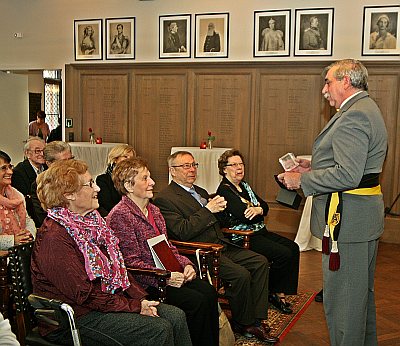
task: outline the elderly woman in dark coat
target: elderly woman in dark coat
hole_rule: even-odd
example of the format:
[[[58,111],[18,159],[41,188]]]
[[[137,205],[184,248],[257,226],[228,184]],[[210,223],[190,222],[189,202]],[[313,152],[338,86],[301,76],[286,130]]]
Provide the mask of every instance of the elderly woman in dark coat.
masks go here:
[[[224,197],[227,202],[226,214],[222,222],[229,221],[229,227],[233,229],[249,229],[254,230],[255,234],[250,237],[250,249],[265,256],[272,264],[270,269],[269,284],[269,301],[278,309],[283,313],[288,314],[292,313],[289,303],[285,299],[285,294],[293,295],[297,294],[298,279],[299,271],[299,248],[296,243],[275,233],[268,231],[264,223],[264,218],[268,212],[268,207],[267,203],[254,193],[249,184],[244,181],[245,167],[243,156],[237,149],[231,149],[223,153],[218,161],[219,174],[224,177],[217,190],[217,194]],[[239,241],[241,236],[236,236],[234,241]]]
[[[31,268],[33,288],[34,293],[67,302],[74,309],[82,341],[85,346],[138,345],[192,345],[183,312],[175,307],[148,300],[146,292],[138,285],[127,271],[118,244],[118,240],[97,211],[98,205],[97,196],[99,189],[88,171],[86,163],[76,160],[63,160],[55,162],[47,171],[38,176],[38,198],[48,211],[48,215],[38,233],[32,256]],[[40,326],[40,332],[53,342],[64,344],[71,344],[70,331],[61,327],[50,327]]]

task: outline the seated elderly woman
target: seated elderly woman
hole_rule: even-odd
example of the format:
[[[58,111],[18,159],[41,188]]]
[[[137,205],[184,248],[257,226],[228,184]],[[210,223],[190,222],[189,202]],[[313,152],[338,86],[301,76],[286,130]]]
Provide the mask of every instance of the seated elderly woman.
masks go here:
[[[36,228],[33,221],[27,213],[25,206],[25,198],[20,192],[11,186],[11,178],[13,174],[13,167],[11,164],[11,157],[6,153],[0,150],[0,250],[7,250],[13,246],[29,242],[33,240],[36,234]]]
[[[33,289],[35,294],[64,301],[72,306],[74,310],[83,345],[127,345],[191,345],[190,337],[183,311],[175,307],[149,300],[146,293],[127,271],[118,244],[118,240],[97,211],[98,205],[97,195],[99,190],[87,169],[87,164],[78,160],[61,160],[54,163],[51,167],[38,177],[38,187],[37,191],[39,199],[49,213],[38,232],[32,255],[31,269]],[[70,330],[60,327],[39,325],[39,331],[53,342],[61,344],[71,344]]]
[[[249,229],[254,230],[255,234],[250,237],[250,249],[265,256],[272,263],[269,276],[269,301],[279,310],[283,313],[288,314],[293,313],[289,303],[285,301],[285,294],[293,295],[297,293],[299,269],[299,246],[293,241],[267,230],[264,222],[264,218],[267,214],[269,209],[267,203],[254,193],[249,184],[244,181],[245,167],[243,156],[237,149],[232,149],[224,152],[218,160],[219,173],[223,178],[217,190],[217,194],[224,197],[227,202],[227,207],[220,222],[225,224],[223,226],[238,230]],[[233,241],[240,241],[240,236],[233,236]]]
[[[166,225],[159,209],[149,201],[153,196],[153,190],[155,182],[151,179],[147,164],[142,158],[132,158],[119,163],[115,167],[112,177],[116,188],[123,195],[122,199],[112,210],[107,218],[107,223],[114,231],[120,242],[120,246],[126,265],[141,268],[157,268],[147,240],[160,235],[168,244],[169,254],[177,260],[172,268],[167,263],[163,263],[166,269],[171,270],[171,278],[168,282],[167,289],[167,303],[174,305],[185,311],[193,345],[218,345],[219,328],[218,323],[218,309],[216,292],[212,285],[197,278],[193,265],[188,258],[180,255],[175,247],[169,243],[167,237]],[[138,278],[139,283],[150,292],[156,292],[157,283],[154,278],[144,277]]]
[[[100,206],[98,210],[100,214],[104,217],[108,215],[112,208],[121,200],[121,196],[115,188],[112,179],[112,173],[114,168],[116,164],[128,158],[136,157],[135,151],[133,147],[127,144],[119,144],[111,149],[108,155],[107,164],[107,168],[105,173],[97,176],[96,180],[96,184],[100,187],[100,191],[98,195],[99,204]]]

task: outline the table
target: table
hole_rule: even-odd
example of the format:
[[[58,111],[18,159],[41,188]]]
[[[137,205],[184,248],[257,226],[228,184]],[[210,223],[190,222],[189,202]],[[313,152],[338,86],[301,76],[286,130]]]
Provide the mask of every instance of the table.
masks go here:
[[[72,152],[73,156],[77,159],[85,161],[88,164],[89,170],[94,180],[97,176],[97,175],[102,174],[105,172],[107,165],[107,160],[108,154],[113,147],[123,143],[112,143],[92,144],[88,142],[69,142]]]
[[[195,184],[207,190],[210,194],[215,193],[217,189],[222,178],[218,172],[218,159],[226,150],[230,150],[232,148],[224,148],[202,149],[198,147],[171,147],[171,154],[172,154],[178,151],[188,151],[193,155],[196,162],[200,164],[197,170],[197,178]],[[169,182],[173,179],[169,176]]]
[[[312,196],[308,196],[306,200],[303,210],[296,237],[295,242],[299,245],[300,251],[305,251],[313,249],[320,251],[322,250],[322,241],[311,234],[310,223],[312,204]],[[311,160],[311,155],[302,155],[297,157],[303,159]]]

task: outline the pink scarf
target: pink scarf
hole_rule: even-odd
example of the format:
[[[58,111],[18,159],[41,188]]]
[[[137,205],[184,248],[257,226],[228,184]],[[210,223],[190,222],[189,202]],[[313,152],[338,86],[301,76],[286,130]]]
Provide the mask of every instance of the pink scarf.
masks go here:
[[[85,268],[89,278],[92,281],[99,277],[101,278],[101,288],[103,292],[113,293],[120,288],[125,291],[130,285],[126,268],[120,251],[118,245],[119,240],[113,234],[112,230],[106,226],[105,221],[96,210],[91,212],[84,216],[74,213],[67,208],[59,207],[48,209],[48,216],[64,227],[76,243],[82,253],[85,260]],[[100,246],[106,250],[108,257],[101,251]]]
[[[21,195],[17,190],[10,186],[6,186],[4,191],[6,196],[0,195],[0,220],[1,224],[2,234],[13,235],[17,233],[21,230],[26,228],[26,211],[24,203],[24,199]]]

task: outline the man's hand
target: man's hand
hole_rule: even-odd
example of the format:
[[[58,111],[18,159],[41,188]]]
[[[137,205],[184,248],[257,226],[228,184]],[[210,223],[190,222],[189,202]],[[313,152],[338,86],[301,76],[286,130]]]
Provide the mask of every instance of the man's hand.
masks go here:
[[[217,213],[224,210],[226,207],[227,202],[226,202],[225,198],[218,195],[211,199],[210,198],[208,203],[205,207],[210,210],[211,213]]]
[[[184,284],[185,280],[184,274],[179,272],[171,272],[171,276],[168,280],[167,278],[167,285],[174,287],[179,288]]]
[[[278,175],[278,177],[279,181],[283,183],[288,189],[292,190],[299,189],[301,185],[301,173],[291,172],[286,172]]]

